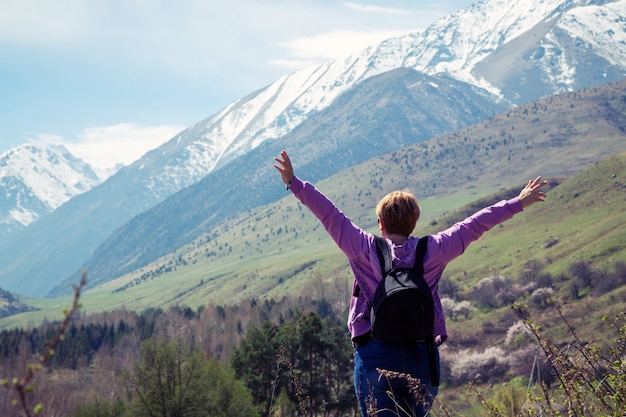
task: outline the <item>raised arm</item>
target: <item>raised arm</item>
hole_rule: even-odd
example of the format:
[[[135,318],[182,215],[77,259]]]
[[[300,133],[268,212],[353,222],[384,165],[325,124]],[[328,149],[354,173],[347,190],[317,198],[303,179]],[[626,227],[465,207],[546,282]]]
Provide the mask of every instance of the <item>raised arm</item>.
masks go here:
[[[449,262],[463,253],[470,244],[482,236],[484,232],[507,220],[524,209],[538,202],[543,202],[546,198],[546,194],[541,190],[547,183],[540,176],[533,180],[529,180],[528,184],[522,189],[517,197],[507,201],[502,201],[481,210],[466,219],[439,233],[432,235],[436,245],[432,250],[438,253],[437,259],[441,261],[441,269]]]
[[[292,164],[287,153],[283,150],[275,160],[274,166],[280,174],[283,181],[299,201],[311,211],[321,222],[331,237],[347,257],[351,260],[358,256],[369,248],[369,244],[372,237],[357,226],[339,209],[334,204],[334,203],[307,181],[303,181],[294,175]]]

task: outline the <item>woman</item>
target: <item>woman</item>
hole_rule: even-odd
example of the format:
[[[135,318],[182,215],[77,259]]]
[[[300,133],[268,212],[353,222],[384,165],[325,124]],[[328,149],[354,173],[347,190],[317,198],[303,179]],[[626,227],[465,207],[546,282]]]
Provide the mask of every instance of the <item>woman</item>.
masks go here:
[[[390,416],[405,415],[423,416],[427,414],[438,391],[438,386],[432,382],[426,343],[420,342],[393,344],[371,337],[370,311],[371,303],[378,284],[383,278],[374,235],[363,230],[354,224],[325,196],[311,184],[296,177],[289,156],[283,150],[274,165],[288,189],[320,220],[331,237],[347,257],[354,274],[353,293],[350,304],[348,326],[355,348],[354,383],[357,397],[362,415]],[[516,198],[494,204],[441,232],[428,236],[427,250],[423,260],[424,277],[432,293],[435,312],[434,335],[437,346],[447,339],[444,316],[437,288],[444,269],[449,262],[463,253],[469,244],[479,238],[483,233],[535,203],[544,201],[547,195],[540,189],[548,183],[538,177],[529,181]],[[417,199],[410,193],[397,191],[389,194],[380,201],[376,208],[381,236],[386,239],[391,248],[393,266],[399,268],[413,267],[418,238],[410,236],[420,215],[420,208]],[[407,374],[420,380],[421,391],[417,396],[407,378],[392,378],[382,377],[378,369]],[[439,374],[439,356],[437,350],[435,364],[437,368],[435,375]]]

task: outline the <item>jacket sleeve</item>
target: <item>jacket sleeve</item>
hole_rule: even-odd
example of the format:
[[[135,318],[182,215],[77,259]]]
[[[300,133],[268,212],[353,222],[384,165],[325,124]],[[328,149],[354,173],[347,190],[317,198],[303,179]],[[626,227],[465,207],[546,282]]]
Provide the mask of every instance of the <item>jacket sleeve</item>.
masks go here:
[[[294,177],[291,182],[290,188],[296,198],[314,214],[321,222],[330,236],[344,253],[350,261],[368,249],[371,235],[364,231],[353,223],[344,213],[335,206],[333,202],[318,190],[310,183]]]
[[[432,235],[433,239],[436,244],[429,246],[429,251],[435,251],[437,255],[435,259],[439,259],[443,266],[447,265],[451,261],[463,253],[470,244],[478,239],[487,231],[499,224],[509,219],[514,215],[522,211],[522,205],[517,197],[507,201],[503,200],[493,205],[483,209],[462,221],[441,232]]]

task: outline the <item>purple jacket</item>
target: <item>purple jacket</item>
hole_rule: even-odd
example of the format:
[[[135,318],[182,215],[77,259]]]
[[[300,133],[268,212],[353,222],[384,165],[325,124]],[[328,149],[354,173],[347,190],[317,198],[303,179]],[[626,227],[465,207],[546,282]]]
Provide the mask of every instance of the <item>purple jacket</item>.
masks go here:
[[[357,226],[325,196],[310,183],[293,177],[290,188],[299,201],[307,207],[322,223],[331,237],[347,257],[354,274],[353,293],[357,283],[361,289],[357,297],[351,297],[348,327],[352,337],[362,335],[370,330],[370,302],[373,298],[377,285],[382,279],[382,275],[374,235],[363,230]],[[473,215],[443,231],[429,236],[427,251],[424,260],[424,277],[431,290],[435,305],[435,334],[438,344],[443,343],[447,337],[444,315],[437,289],[439,281],[447,264],[455,258],[462,254],[470,243],[476,240],[486,231],[522,211],[522,205],[517,197],[507,201],[502,201],[481,210]],[[414,264],[415,251],[418,238],[410,237],[400,246],[391,243],[394,267],[410,267]]]

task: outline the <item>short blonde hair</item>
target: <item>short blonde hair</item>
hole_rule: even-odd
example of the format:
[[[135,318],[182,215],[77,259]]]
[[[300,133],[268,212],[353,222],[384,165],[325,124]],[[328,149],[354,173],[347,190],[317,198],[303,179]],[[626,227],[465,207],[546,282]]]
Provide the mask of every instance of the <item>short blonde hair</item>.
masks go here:
[[[376,213],[380,221],[382,221],[385,229],[389,234],[399,234],[405,236],[409,236],[413,231],[420,216],[420,206],[416,197],[412,193],[401,191],[395,191],[388,194],[380,200],[376,207]]]

